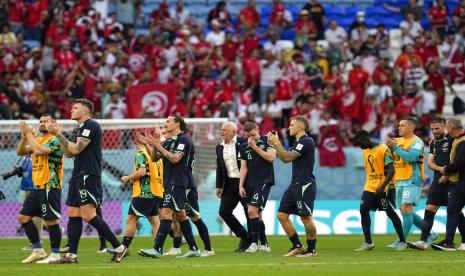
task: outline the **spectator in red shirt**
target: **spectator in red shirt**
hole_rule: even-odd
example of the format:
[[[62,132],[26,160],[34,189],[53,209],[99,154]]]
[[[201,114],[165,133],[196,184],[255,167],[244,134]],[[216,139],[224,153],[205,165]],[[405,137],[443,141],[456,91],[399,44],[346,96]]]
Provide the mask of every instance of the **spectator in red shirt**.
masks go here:
[[[75,64],[77,60],[76,54],[70,50],[70,44],[68,40],[63,40],[61,43],[60,50],[55,54],[54,61],[55,65],[59,65],[62,69],[66,71],[70,71],[71,69]]]
[[[368,72],[363,69],[360,65],[360,60],[359,58],[355,58],[353,62],[353,64],[354,68],[350,71],[348,77],[349,85],[350,89],[354,89],[358,87],[362,87],[364,90],[370,78],[370,76]]]
[[[281,0],[274,0],[273,3],[273,8],[270,17],[269,22],[269,26],[268,26],[271,31],[276,34],[278,38],[280,38],[284,28],[286,28],[290,26],[291,22],[288,22],[288,21],[285,16],[286,11],[284,6],[281,2]]]
[[[373,74],[372,79],[372,84],[368,87],[367,92],[370,95],[376,96],[379,104],[384,101],[386,97],[392,96],[392,82],[389,77],[388,69],[390,68],[389,63],[390,62],[389,58],[383,58],[378,64]]]
[[[453,9],[453,14],[458,16],[461,20],[461,23],[464,24],[465,22],[465,1],[462,0],[460,4],[456,6],[454,10]]]
[[[240,11],[239,15],[238,26],[242,28],[247,29],[254,27],[258,27],[260,20],[259,14],[255,8],[255,0],[248,0],[248,2],[247,6]]]
[[[48,15],[48,4],[46,0],[33,0],[28,4],[26,6],[26,39],[35,40],[40,40],[42,34],[43,28],[43,24]]]
[[[422,64],[428,64],[432,62],[437,62],[439,59],[439,55],[438,46],[435,40],[433,35],[429,32],[427,32],[423,37],[419,37],[415,38],[415,45],[414,43],[415,50],[415,54],[419,56],[421,58]]]
[[[431,6],[431,7],[428,12],[428,15],[433,32],[443,40],[446,33],[446,29],[448,24],[448,16],[449,12],[447,7],[445,4],[444,0],[436,0],[436,4]]]
[[[234,63],[236,59],[237,55],[238,48],[239,48],[238,44],[234,39],[234,35],[233,33],[228,31],[225,35],[225,42],[222,46],[222,51],[224,59],[226,63]]]
[[[13,33],[18,33],[22,32],[23,28],[23,21],[25,14],[26,11],[25,6],[22,0],[10,0],[9,2],[8,15],[8,22]]]
[[[308,11],[304,9],[300,11],[300,15],[298,20],[296,21],[295,26],[296,36],[297,34],[296,41],[297,45],[301,47],[307,44],[310,39],[316,39],[317,35],[317,28],[313,21],[310,19],[310,15]]]
[[[249,57],[243,60],[243,70],[245,77],[245,82],[246,86],[250,86],[253,92],[254,97],[253,102],[258,102],[260,82],[260,75],[261,75],[259,54],[258,49],[253,49]]]
[[[156,26],[161,26],[163,25],[165,21],[170,19],[170,14],[168,10],[169,6],[168,3],[164,2],[162,2],[161,4],[160,2],[159,9],[157,10],[153,10],[150,16],[150,22]]]
[[[211,29],[211,24],[214,19],[219,20],[217,21],[221,23],[221,25],[226,27],[230,25],[230,23],[231,17],[229,13],[226,9],[227,6],[225,1],[219,1],[215,7],[209,12],[208,16],[207,21]]]
[[[436,100],[436,113],[440,114],[442,113],[445,101],[445,92],[446,94],[445,86],[446,82],[445,77],[440,68],[440,67],[436,65],[438,64],[433,62],[434,63],[429,64],[426,69],[427,70],[428,80],[430,81],[432,88],[435,92],[437,97]],[[453,91],[452,85],[448,87]]]

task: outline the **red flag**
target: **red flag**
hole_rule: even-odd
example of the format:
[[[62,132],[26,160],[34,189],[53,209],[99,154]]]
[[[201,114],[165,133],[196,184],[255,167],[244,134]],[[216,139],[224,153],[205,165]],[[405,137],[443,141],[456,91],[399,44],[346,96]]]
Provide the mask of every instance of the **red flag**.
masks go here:
[[[450,55],[452,55],[448,68],[448,72],[450,76],[450,82],[453,83],[465,83],[465,65],[464,67],[465,60],[465,56],[463,52],[459,49],[457,49]]]
[[[357,87],[347,91],[340,96],[340,104],[339,111],[341,115],[346,115],[353,119],[360,120],[362,116],[362,109],[364,94],[363,88]]]
[[[129,87],[127,94],[128,116],[131,118],[137,118],[143,111],[151,113],[158,117],[166,117],[169,111],[169,107],[174,105],[176,103],[177,95],[177,87],[172,84],[157,84],[153,83],[151,84],[139,84]]]
[[[413,110],[418,102],[422,97],[418,96],[414,98],[410,98],[406,96],[403,96],[399,101],[396,106],[396,111],[395,111],[398,118],[411,115]]]
[[[342,143],[337,133],[337,125],[329,125],[320,127],[320,131],[321,137],[320,143],[318,147],[319,153],[320,162],[320,166],[333,167],[341,167],[345,166],[346,159],[343,150]],[[325,131],[323,129],[325,128],[329,128]]]

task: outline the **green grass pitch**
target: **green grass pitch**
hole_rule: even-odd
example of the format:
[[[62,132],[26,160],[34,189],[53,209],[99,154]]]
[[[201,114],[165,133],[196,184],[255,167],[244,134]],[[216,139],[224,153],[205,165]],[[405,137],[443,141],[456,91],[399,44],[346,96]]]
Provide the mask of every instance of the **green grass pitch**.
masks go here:
[[[362,236],[319,236],[317,246],[319,256],[310,258],[286,258],[281,256],[290,248],[290,243],[285,236],[276,236],[268,237],[272,252],[250,254],[233,252],[238,242],[237,238],[229,237],[212,237],[212,243],[216,253],[214,257],[179,260],[174,257],[164,257],[160,259],[144,258],[137,255],[137,250],[141,248],[150,248],[153,244],[153,238],[135,238],[130,248],[130,255],[119,264],[110,263],[110,254],[96,254],[98,243],[97,238],[87,238],[80,240],[79,265],[58,265],[21,264],[21,260],[30,253],[19,249],[27,244],[27,239],[0,239],[0,275],[4,276],[21,275],[46,275],[50,276],[63,275],[166,275],[217,275],[221,276],[240,275],[244,276],[259,275],[370,275],[388,275],[392,276],[407,275],[465,275],[465,251],[449,252],[435,251],[431,249],[424,251],[417,251],[410,249],[400,252],[384,247],[396,238],[391,235],[376,235],[372,237],[377,247],[373,250],[366,252],[354,252],[353,249],[359,246],[362,241]],[[165,249],[172,245],[172,240],[168,238]],[[49,242],[45,240],[45,247],[48,253]],[[411,239],[418,239],[417,235],[411,235]],[[188,249],[183,244],[183,252]],[[461,239],[456,236],[456,242]],[[200,246],[201,241],[197,239]]]

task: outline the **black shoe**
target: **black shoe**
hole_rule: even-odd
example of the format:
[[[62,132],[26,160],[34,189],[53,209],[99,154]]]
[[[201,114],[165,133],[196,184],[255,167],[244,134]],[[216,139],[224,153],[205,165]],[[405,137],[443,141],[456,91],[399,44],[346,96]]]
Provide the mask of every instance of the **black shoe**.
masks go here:
[[[78,262],[77,258],[72,258],[65,256],[55,261],[50,261],[50,264],[77,264]]]
[[[444,240],[438,243],[430,245],[435,250],[452,251],[456,251],[455,244],[450,242],[446,240]]]
[[[246,238],[241,238],[240,242],[238,246],[235,250],[235,252],[244,252],[248,247],[248,243]]]

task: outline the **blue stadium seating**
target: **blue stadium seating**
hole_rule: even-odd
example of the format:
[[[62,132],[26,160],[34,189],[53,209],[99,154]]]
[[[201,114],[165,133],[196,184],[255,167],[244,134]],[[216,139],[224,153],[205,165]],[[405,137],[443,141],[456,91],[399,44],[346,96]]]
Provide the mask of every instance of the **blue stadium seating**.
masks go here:
[[[350,0],[334,0],[333,3],[334,6],[343,7],[344,7],[355,5],[353,4],[358,2],[355,0],[356,1]]]
[[[388,14],[388,12],[385,8],[381,7],[368,7],[366,10],[367,17],[368,16],[387,16]]]
[[[285,40],[293,40],[291,41],[295,40],[296,35],[294,30],[292,29],[288,29],[284,31],[282,35],[282,39]]]
[[[325,11],[328,18],[329,17],[335,17],[344,16],[345,14],[344,10],[342,8],[334,6],[329,6],[331,7],[327,7]]]
[[[345,8],[345,12],[347,16],[352,16],[352,17],[356,15],[357,12],[361,11],[365,11],[365,9],[363,7],[359,6],[350,6]]]

